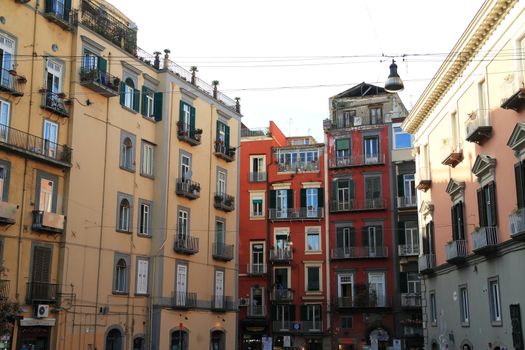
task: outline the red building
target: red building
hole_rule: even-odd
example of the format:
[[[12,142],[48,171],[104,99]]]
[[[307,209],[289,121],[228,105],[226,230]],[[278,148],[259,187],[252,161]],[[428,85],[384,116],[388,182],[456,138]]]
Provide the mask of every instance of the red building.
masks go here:
[[[377,340],[379,349],[392,345],[395,331],[394,317],[395,291],[399,286],[399,274],[397,270],[397,248],[393,222],[394,204],[392,199],[396,198],[393,172],[390,158],[392,143],[392,120],[406,116],[406,110],[396,94],[389,94],[379,87],[363,83],[330,98],[331,118],[324,121],[324,125],[328,156],[327,188],[330,188],[328,217],[330,236],[330,280],[333,305],[332,314],[332,349],[360,349],[364,346],[370,346]]]
[[[241,176],[239,246],[239,296],[240,300],[239,333],[241,349],[262,349],[264,339],[271,338],[273,349],[285,349],[300,348],[316,350],[330,348],[328,305],[328,234],[325,230],[324,189],[324,145],[316,143],[312,137],[288,137],[271,121],[268,129],[242,129],[240,160]]]

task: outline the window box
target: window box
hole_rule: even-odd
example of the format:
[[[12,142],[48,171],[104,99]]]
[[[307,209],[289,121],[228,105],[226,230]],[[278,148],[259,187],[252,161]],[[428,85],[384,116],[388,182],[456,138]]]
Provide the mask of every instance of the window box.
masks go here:
[[[214,196],[214,207],[223,211],[228,212],[235,210],[235,198],[232,196],[225,194],[217,194],[217,192]]]
[[[201,139],[203,131],[202,129],[196,129],[189,124],[187,124],[179,120],[177,123],[178,130],[177,128],[177,136],[179,140],[187,143],[192,146],[201,145]]]

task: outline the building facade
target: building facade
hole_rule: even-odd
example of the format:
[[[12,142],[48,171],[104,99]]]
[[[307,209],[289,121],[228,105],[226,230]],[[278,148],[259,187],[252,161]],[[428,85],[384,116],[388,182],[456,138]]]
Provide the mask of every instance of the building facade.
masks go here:
[[[202,348],[227,349],[236,347],[236,318],[237,273],[235,247],[237,236],[238,161],[235,153],[240,141],[240,117],[239,104],[196,76],[196,70],[188,72],[169,60],[169,53],[150,55],[137,47],[137,29],[131,20],[105,1],[5,1],[4,21],[0,24],[0,54],[2,65],[0,89],[1,125],[0,159],[3,195],[0,206],[6,230],[1,233],[3,268],[2,285],[3,297],[22,304],[21,314],[8,337],[13,349],[33,346],[37,349],[179,349]]]
[[[523,92],[524,70],[525,4],[517,1],[490,0],[485,2],[458,41],[404,122],[402,128],[415,135],[418,205],[422,250],[419,259],[419,270],[422,275],[425,345],[429,349],[523,348],[523,330],[520,306],[524,304],[525,295],[521,291],[525,281],[516,268],[525,257],[523,238],[525,218],[524,211]]]
[[[406,227],[412,232],[415,202],[410,177],[414,172],[410,151],[411,143],[410,136],[400,131],[398,123],[406,116],[407,112],[398,96],[386,93],[383,88],[363,83],[330,98],[330,119],[324,120],[328,169],[325,177],[329,194],[327,215],[330,235],[330,279],[333,307],[331,314],[332,321],[332,348],[343,349],[355,349],[372,346],[372,341],[381,347],[390,346],[394,339],[403,339],[406,349],[418,345],[412,345],[403,325],[419,320],[417,308],[418,278],[414,271],[413,251],[405,251],[417,249],[417,240],[406,240]],[[402,303],[405,299],[410,300],[410,304]],[[408,284],[408,276],[414,281]]]
[[[328,256],[324,211],[324,145],[317,143],[310,137],[299,137],[287,138],[274,123],[270,122],[269,128],[259,129],[243,128],[241,142],[241,185],[240,202],[239,279],[239,334],[241,349],[262,349],[265,342],[271,341],[274,349],[302,348],[311,350],[329,348],[330,340],[329,334],[330,320],[327,316],[329,311]]]

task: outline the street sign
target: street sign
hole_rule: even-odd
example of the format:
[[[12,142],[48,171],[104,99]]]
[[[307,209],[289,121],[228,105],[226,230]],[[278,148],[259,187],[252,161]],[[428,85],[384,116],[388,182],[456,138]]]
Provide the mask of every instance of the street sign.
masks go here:
[[[393,339],[393,350],[401,350],[401,340],[399,339]]]

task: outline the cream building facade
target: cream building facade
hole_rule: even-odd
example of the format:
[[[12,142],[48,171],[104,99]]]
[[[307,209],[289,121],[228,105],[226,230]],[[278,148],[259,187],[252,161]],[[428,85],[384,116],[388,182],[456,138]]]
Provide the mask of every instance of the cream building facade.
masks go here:
[[[227,349],[236,347],[236,320],[237,270],[235,246],[237,235],[238,164],[235,152],[240,140],[240,108],[238,103],[198,78],[195,71],[190,73],[169,60],[169,51],[150,55],[137,48],[135,24],[117,9],[103,1],[10,1],[4,0],[0,27],[0,48],[2,67],[0,100],[1,112],[0,172],[2,187],[1,217],[6,229],[1,233],[4,297],[21,302],[23,319],[15,321],[8,341],[13,349],[34,345],[36,349],[185,349],[208,348]]]

